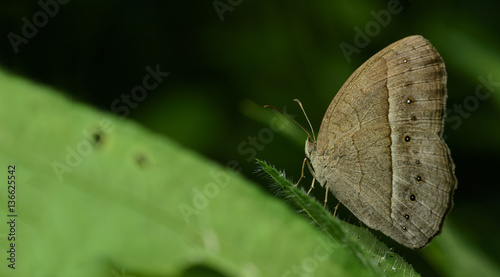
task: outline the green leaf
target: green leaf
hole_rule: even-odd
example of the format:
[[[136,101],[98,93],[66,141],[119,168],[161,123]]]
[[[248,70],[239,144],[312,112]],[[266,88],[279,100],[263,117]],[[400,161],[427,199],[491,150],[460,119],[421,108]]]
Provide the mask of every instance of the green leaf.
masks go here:
[[[361,244],[369,234],[345,224],[324,227],[341,239],[321,231],[291,209],[280,199],[270,195],[238,174],[239,166],[237,161],[230,161],[223,167],[184,148],[167,138],[156,135],[128,120],[73,102],[52,89],[38,85],[0,71],[0,163],[3,170],[0,194],[0,211],[5,221],[8,215],[17,215],[14,229],[4,223],[0,225],[0,244],[4,254],[0,266],[0,276],[204,276],[344,276],[401,275],[411,273],[411,268],[398,257],[378,245]],[[15,208],[8,210],[7,170],[9,165],[15,165]],[[10,248],[10,243],[14,243],[16,269],[9,269],[6,250]],[[15,241],[8,241],[8,237],[15,237]]]
[[[379,276],[417,276],[410,265],[405,262],[403,258],[393,252],[384,244],[377,240],[373,234],[365,228],[355,226],[335,218],[316,201],[294,185],[274,168],[262,161],[258,160],[258,162],[261,166],[263,171],[267,173],[275,185],[279,187],[284,198],[291,201],[297,206],[322,230],[328,235],[329,239],[336,243],[341,244],[344,249],[347,249],[351,259],[356,260],[364,267],[374,275]]]

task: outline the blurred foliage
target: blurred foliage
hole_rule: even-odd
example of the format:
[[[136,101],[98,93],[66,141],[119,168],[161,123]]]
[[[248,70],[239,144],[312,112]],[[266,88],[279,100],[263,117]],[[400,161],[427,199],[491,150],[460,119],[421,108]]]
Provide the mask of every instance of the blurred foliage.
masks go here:
[[[500,164],[500,61],[500,23],[496,18],[500,3],[488,1],[401,1],[402,12],[391,15],[390,22],[381,28],[358,54],[353,54],[349,63],[339,47],[342,42],[354,44],[355,28],[363,29],[374,20],[373,12],[386,11],[389,1],[319,1],[308,3],[284,1],[230,1],[237,4],[220,17],[211,1],[70,1],[59,9],[27,44],[20,44],[16,55],[7,36],[11,32],[21,35],[24,17],[31,19],[41,8],[36,1],[4,1],[0,10],[0,30],[4,38],[0,43],[0,65],[7,70],[64,91],[73,99],[111,112],[111,103],[142,83],[148,65],[153,68],[157,65],[171,74],[139,104],[127,117],[159,134],[165,135],[223,165],[235,159],[242,167],[244,176],[265,185],[254,172],[256,168],[254,156],[284,169],[296,180],[300,175],[306,135],[300,132],[297,127],[279,120],[273,112],[259,107],[268,104],[284,108],[305,126],[307,125],[297,105],[291,100],[300,98],[317,132],[323,115],[336,92],[352,72],[373,54],[394,41],[413,34],[423,35],[438,49],[447,66],[450,118],[445,132],[456,166],[456,174],[459,182],[455,197],[455,206],[449,217],[462,235],[468,237],[485,256],[500,264],[500,240],[490,232],[499,229],[500,207],[496,198],[500,191],[495,168]],[[401,253],[423,275],[438,274],[428,262],[426,250],[415,252],[394,245],[396,252]],[[346,220],[357,222],[344,210],[340,210]],[[281,128],[269,129],[278,121]],[[324,193],[317,189],[318,199]],[[488,86],[484,80],[492,80]]]

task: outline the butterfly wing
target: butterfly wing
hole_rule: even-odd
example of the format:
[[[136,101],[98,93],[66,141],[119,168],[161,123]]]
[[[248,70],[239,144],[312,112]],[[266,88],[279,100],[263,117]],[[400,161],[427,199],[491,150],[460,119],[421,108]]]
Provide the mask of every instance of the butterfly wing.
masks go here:
[[[411,36],[391,44],[372,57],[354,72],[339,91],[327,110],[319,132],[315,150],[310,156],[317,180],[329,188],[336,197],[355,215],[369,227],[379,230],[405,246],[412,248],[422,248],[440,232],[445,217],[452,205],[452,195],[456,185],[454,167],[448,148],[442,138],[444,123],[446,95],[446,72],[441,56],[428,41],[420,36]]]

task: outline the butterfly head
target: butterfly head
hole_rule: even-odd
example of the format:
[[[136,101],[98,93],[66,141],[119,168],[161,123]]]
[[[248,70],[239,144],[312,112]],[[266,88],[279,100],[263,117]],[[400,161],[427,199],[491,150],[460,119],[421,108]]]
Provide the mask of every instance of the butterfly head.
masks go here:
[[[309,136],[308,137],[305,144],[305,152],[306,156],[310,161],[311,159],[311,157],[316,150],[316,141],[314,140]]]

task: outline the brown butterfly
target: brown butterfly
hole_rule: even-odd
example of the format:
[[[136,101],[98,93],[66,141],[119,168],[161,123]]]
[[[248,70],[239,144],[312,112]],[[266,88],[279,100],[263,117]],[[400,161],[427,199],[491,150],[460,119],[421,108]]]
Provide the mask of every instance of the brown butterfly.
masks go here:
[[[410,36],[388,46],[369,59],[352,74],[334,98],[326,112],[316,141],[309,136],[306,142],[305,152],[312,166],[314,178],[328,190],[360,220],[369,227],[380,231],[406,247],[420,249],[426,246],[441,230],[445,217],[452,207],[453,193],[457,186],[453,163],[449,149],[442,138],[447,94],[445,65],[440,55],[428,41],[420,36]]]

